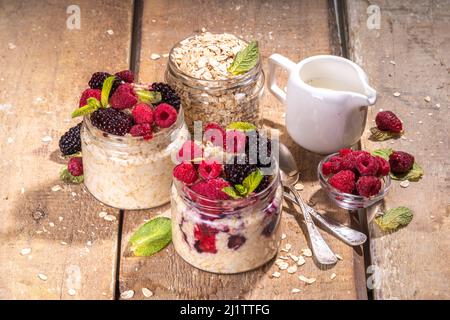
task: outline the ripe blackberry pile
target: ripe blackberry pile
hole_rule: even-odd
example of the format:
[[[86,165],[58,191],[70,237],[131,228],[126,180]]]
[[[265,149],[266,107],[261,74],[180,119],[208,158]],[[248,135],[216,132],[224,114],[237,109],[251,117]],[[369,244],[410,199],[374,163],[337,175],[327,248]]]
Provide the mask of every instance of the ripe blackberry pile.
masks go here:
[[[145,90],[134,84],[134,74],[129,70],[124,70],[114,74],[114,78],[109,72],[97,72],[93,73],[88,83],[89,87],[82,92],[79,102],[79,109],[74,111],[73,116],[86,116],[90,117],[92,125],[106,133],[120,136],[129,135],[142,137],[146,140],[152,139],[154,132],[170,127],[176,122],[180,105],[180,99],[173,89],[167,84],[159,82],[151,84],[151,90]],[[70,155],[81,151],[81,141],[80,136],[81,122],[78,125],[70,129],[61,137],[59,145],[61,153],[65,155]],[[103,85],[108,78],[111,85],[106,105],[101,99],[102,90],[106,92],[108,87]],[[150,99],[152,90],[160,92],[161,100]]]

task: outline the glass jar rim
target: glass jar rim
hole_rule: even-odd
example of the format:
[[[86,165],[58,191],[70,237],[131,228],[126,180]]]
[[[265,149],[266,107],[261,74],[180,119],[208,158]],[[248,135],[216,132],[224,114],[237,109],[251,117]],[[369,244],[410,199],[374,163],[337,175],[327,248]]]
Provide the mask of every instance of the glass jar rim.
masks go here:
[[[274,158],[273,178],[266,188],[257,193],[254,193],[247,197],[239,199],[215,200],[210,199],[194,191],[181,182],[173,178],[173,183],[178,192],[182,191],[181,197],[189,202],[194,204],[200,208],[216,210],[220,208],[231,208],[235,211],[247,207],[255,202],[270,196],[271,193],[275,192],[278,186],[281,182],[279,172],[278,162]],[[223,212],[222,215],[231,215],[236,212]],[[187,194],[189,193],[195,196],[195,201]],[[199,199],[203,203],[199,204]],[[217,215],[211,214],[212,217]],[[184,191],[188,189],[188,192]],[[209,215],[206,212],[205,215]]]
[[[158,131],[154,133],[152,139],[148,140],[148,141],[143,138],[145,137],[139,136],[137,137],[129,135],[120,136],[105,132],[98,128],[93,125],[91,119],[91,114],[88,114],[83,117],[83,126],[90,132],[100,133],[94,136],[97,139],[120,146],[127,146],[131,143],[135,143],[143,141],[147,143],[154,143],[159,139],[167,137],[171,135],[176,129],[181,127],[184,122],[184,115],[182,106],[180,105],[177,116],[177,120],[169,127]]]
[[[197,78],[186,73],[179,68],[174,62],[172,58],[174,50],[179,47],[181,43],[196,36],[195,34],[181,40],[174,45],[171,49],[169,53],[168,68],[174,70],[181,76],[191,81],[198,82],[202,82],[210,84],[219,84],[216,86],[207,86],[211,88],[219,87],[223,87],[223,83],[238,83],[246,80],[250,77],[257,73],[262,72],[261,63],[261,59],[262,57],[260,52],[259,54],[258,61],[254,67],[248,71],[242,74],[226,79],[219,79],[213,80],[203,79]],[[248,42],[240,37],[233,35],[238,39],[248,44]]]

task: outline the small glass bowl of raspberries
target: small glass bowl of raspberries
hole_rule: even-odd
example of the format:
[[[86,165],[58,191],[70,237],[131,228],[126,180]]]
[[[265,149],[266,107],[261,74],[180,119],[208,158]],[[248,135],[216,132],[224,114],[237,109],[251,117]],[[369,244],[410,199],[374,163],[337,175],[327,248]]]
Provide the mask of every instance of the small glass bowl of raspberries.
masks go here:
[[[225,129],[215,123],[206,124],[203,134],[203,141],[186,141],[176,155],[178,164],[173,171],[173,183],[171,192],[172,238],[176,252],[185,260],[194,266],[206,271],[218,273],[236,273],[251,270],[264,264],[276,255],[280,239],[279,223],[282,209],[282,190],[277,162],[272,155],[272,141],[251,125],[242,122],[232,124]]]
[[[369,207],[383,199],[390,187],[391,183],[389,162],[379,156],[375,156],[366,151],[346,149],[342,149],[337,153],[332,154],[326,157],[319,163],[317,173],[322,188],[326,191],[328,196],[340,207],[349,210],[355,210]]]

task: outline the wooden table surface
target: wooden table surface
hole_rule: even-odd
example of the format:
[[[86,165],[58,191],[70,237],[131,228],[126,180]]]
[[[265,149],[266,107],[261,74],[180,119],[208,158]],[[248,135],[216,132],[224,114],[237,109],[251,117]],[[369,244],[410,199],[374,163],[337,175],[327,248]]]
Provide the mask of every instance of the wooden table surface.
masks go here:
[[[450,298],[449,237],[450,220],[449,183],[449,91],[450,37],[448,31],[450,1],[338,1],[339,9],[335,8],[332,1],[285,0],[281,1],[189,1],[185,0],[135,1],[79,1],[81,29],[70,30],[66,27],[68,0],[35,1],[37,6],[30,6],[28,1],[0,0],[0,62],[2,66],[0,77],[0,204],[0,299],[119,299],[122,292],[134,290],[134,299],[445,299]],[[315,54],[347,55],[366,70],[380,98],[369,114],[367,132],[379,108],[393,110],[405,121],[406,138],[381,143],[369,141],[366,131],[359,145],[367,150],[388,147],[411,152],[425,169],[425,178],[405,189],[395,183],[384,204],[388,208],[407,204],[415,213],[410,225],[392,234],[381,234],[370,218],[373,212],[350,213],[334,206],[320,189],[315,172],[321,157],[297,146],[288,135],[284,127],[285,108],[266,91],[262,101],[265,127],[280,130],[280,140],[291,148],[302,171],[303,195],[314,207],[342,222],[368,232],[370,240],[364,247],[350,248],[324,231],[324,238],[343,259],[330,269],[318,265],[310,258],[294,275],[283,272],[279,279],[269,276],[278,269],[272,262],[257,270],[237,275],[216,275],[193,268],[176,255],[172,245],[150,258],[130,257],[125,250],[129,238],[135,229],[146,220],[157,215],[170,215],[169,204],[153,210],[125,211],[106,207],[94,199],[82,186],[68,185],[59,181],[58,174],[65,161],[59,155],[58,138],[77,121],[70,119],[70,111],[76,107],[80,94],[93,72],[134,68],[141,82],[163,81],[167,60],[163,55],[179,40],[191,34],[202,32],[203,28],[212,32],[227,32],[260,41],[265,71],[269,55],[276,52],[296,61]],[[285,202],[282,227],[294,254],[308,247],[303,231],[303,223],[292,206]],[[367,23],[369,4],[377,5],[380,10],[380,29],[369,28]],[[306,285],[298,280],[299,275],[317,278],[315,283]],[[106,221],[98,216],[102,210],[115,217],[115,221]],[[155,294],[149,298],[143,297],[142,288],[149,288]],[[374,269],[378,282],[367,288],[366,277],[372,283]],[[32,252],[24,256],[20,251],[29,247]],[[161,59],[150,59],[153,53],[159,54]],[[291,293],[292,288],[299,288],[301,293]],[[395,91],[402,92],[400,97],[392,96]],[[431,97],[430,103],[424,100],[425,95]]]

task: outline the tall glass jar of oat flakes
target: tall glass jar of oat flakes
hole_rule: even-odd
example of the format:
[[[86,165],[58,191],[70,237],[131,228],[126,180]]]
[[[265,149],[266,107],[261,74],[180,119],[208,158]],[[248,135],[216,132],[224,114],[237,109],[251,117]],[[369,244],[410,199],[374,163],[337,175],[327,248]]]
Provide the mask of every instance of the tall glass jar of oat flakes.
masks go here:
[[[260,99],[263,93],[265,77],[262,68],[259,53],[256,64],[249,70],[239,75],[234,75],[227,70],[233,62],[237,53],[243,50],[248,46],[247,42],[231,34],[221,34],[203,33],[185,39],[175,45],[170,52],[168,64],[165,75],[165,79],[177,92],[181,99],[184,108],[186,124],[192,132],[194,121],[202,121],[203,125],[210,122],[216,122],[223,126],[235,121],[243,121],[260,125],[262,118],[260,107]]]

